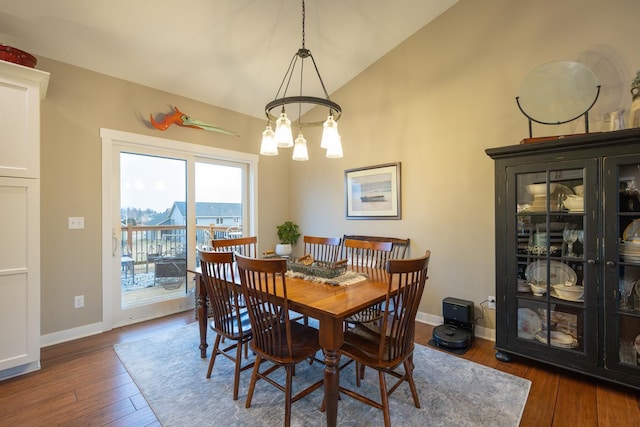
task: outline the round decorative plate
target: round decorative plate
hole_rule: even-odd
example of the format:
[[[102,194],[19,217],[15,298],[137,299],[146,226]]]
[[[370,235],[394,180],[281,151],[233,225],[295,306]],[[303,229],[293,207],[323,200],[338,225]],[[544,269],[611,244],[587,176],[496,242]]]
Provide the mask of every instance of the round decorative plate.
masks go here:
[[[581,63],[570,61],[558,61],[541,65],[535,68],[528,73],[521,84],[518,100],[519,106],[527,116],[541,123],[552,124],[564,123],[575,119],[581,116],[593,106],[599,94],[599,83],[595,74],[587,67]]]
[[[547,260],[539,260],[528,265],[525,271],[525,277],[529,283],[547,285],[547,273],[552,284],[562,284],[575,285],[577,282],[577,276],[575,271],[570,267],[568,265],[555,260],[550,260],[547,265]]]
[[[534,339],[536,333],[542,329],[542,322],[539,316],[532,310],[528,308],[518,308],[518,337],[526,339]]]

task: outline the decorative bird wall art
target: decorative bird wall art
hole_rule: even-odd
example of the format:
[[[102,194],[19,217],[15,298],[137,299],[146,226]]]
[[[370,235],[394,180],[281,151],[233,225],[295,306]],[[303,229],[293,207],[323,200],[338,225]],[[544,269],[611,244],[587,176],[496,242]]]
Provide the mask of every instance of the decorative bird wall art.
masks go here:
[[[180,111],[177,107],[174,107],[174,112],[165,115],[163,120],[159,122],[155,121],[152,114],[150,114],[151,125],[158,130],[164,131],[174,124],[181,126],[194,128],[236,136],[240,136],[235,132],[213,125],[202,122],[194,119]]]

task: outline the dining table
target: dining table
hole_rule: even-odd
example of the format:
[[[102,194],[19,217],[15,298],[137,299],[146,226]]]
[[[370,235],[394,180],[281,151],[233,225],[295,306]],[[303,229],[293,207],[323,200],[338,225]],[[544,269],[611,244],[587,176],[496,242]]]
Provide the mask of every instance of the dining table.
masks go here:
[[[337,425],[339,393],[339,369],[340,351],[344,338],[344,322],[346,318],[372,305],[385,300],[388,286],[388,275],[384,269],[368,268],[359,268],[355,266],[347,266],[347,274],[362,276],[353,284],[338,284],[319,281],[312,277],[286,274],[286,290],[289,309],[317,320],[319,327],[319,341],[324,357],[324,386],[326,414],[326,425],[332,427]],[[206,358],[207,342],[207,298],[206,287],[201,283],[202,275],[199,269],[191,271],[196,277],[196,308],[199,325],[201,358]],[[283,296],[282,287],[277,287],[277,295]],[[237,276],[235,285],[240,286],[238,274]]]

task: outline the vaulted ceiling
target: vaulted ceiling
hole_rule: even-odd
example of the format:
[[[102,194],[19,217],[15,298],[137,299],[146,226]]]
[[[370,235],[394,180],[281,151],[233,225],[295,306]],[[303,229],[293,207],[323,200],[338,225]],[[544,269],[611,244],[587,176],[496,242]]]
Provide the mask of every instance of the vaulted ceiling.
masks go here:
[[[274,97],[293,55],[302,45],[302,6],[299,0],[122,0],[99,1],[65,0],[0,0],[0,42],[39,56],[45,57],[260,118],[264,118],[264,105]],[[312,52],[326,87],[330,94],[453,5],[459,0],[306,0],[305,47]]]

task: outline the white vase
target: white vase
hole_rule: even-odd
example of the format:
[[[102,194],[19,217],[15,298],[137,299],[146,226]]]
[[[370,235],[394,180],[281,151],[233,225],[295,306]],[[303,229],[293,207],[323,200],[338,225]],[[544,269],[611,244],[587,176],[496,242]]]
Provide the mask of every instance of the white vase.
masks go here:
[[[290,244],[277,244],[275,248],[275,251],[277,255],[282,256],[289,256],[292,252],[292,245]]]

